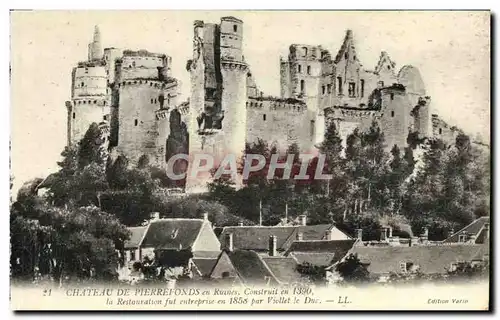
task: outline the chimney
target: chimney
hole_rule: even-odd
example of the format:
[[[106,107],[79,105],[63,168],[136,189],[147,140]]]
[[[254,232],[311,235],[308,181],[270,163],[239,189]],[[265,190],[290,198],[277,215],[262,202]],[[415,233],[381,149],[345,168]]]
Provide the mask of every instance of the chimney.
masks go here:
[[[358,229],[356,230],[357,232],[357,238],[358,240],[362,241],[363,233],[363,229]]]
[[[302,241],[303,239],[303,233],[301,232],[297,232],[296,236],[296,240],[298,241]]]
[[[231,233],[229,233],[225,235],[225,249],[231,252],[234,250],[233,238],[233,234]]]
[[[206,212],[204,213],[203,214],[203,220],[207,221],[208,219],[208,213]]]
[[[160,219],[160,213],[158,212],[152,212],[150,215],[150,219],[152,220],[156,220]]]
[[[475,235],[470,235],[469,240],[469,241],[471,244],[475,244],[476,242],[477,236]]]
[[[304,226],[307,225],[307,216],[305,215],[300,215],[299,217],[300,225]]]
[[[269,256],[276,256],[277,254],[277,237],[273,235],[272,234],[269,238]]]
[[[332,232],[331,230],[327,230],[326,233],[326,240],[332,240]]]

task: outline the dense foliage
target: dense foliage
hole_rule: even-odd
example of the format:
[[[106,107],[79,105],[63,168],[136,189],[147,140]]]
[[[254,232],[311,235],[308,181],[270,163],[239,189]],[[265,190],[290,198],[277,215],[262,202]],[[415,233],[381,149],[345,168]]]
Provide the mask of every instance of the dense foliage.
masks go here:
[[[489,215],[490,192],[489,151],[483,146],[472,143],[469,137],[463,133],[459,133],[454,144],[446,145],[439,139],[418,139],[418,133],[410,133],[405,148],[386,145],[383,133],[375,121],[367,131],[356,130],[348,136],[344,146],[333,121],[327,129],[323,143],[319,147],[319,153],[327,157],[321,172],[333,175],[331,180],[313,180],[319,158],[315,157],[309,162],[308,169],[309,179],[295,180],[300,170],[301,160],[297,156],[297,146],[293,145],[279,157],[278,163],[285,163],[289,155],[293,156],[290,178],[283,179],[283,169],[269,179],[268,173],[273,153],[278,153],[275,147],[261,140],[246,146],[245,154],[261,154],[266,160],[266,165],[262,170],[251,174],[245,182],[245,187],[237,190],[228,178],[222,177],[209,185],[211,199],[219,202],[244,218],[258,223],[261,215],[263,224],[294,223],[294,218],[301,214],[307,214],[310,223],[330,223],[334,221],[353,233],[356,228],[366,229],[368,239],[376,237],[377,229],[384,225],[390,225],[398,232],[406,232],[410,224],[416,234],[422,233],[424,227],[429,228],[429,240],[442,240],[452,229],[457,230],[481,215]]]

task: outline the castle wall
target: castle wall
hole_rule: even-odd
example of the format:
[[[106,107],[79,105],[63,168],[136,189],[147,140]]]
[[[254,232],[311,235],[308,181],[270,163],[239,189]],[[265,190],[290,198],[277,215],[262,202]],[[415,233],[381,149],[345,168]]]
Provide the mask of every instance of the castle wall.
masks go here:
[[[445,120],[440,119],[438,115],[434,114],[432,116],[432,131],[433,137],[440,139],[447,145],[454,145],[456,141],[456,138],[460,132],[455,126],[451,126],[444,121]]]
[[[117,59],[121,58],[123,52],[121,49],[115,48],[105,48],[104,51],[104,60],[106,64],[105,68],[107,76],[108,79],[110,84],[114,83],[115,81],[116,69],[116,63],[115,63]]]
[[[110,110],[106,103],[105,97],[99,97],[76,98],[72,100],[70,109],[68,107],[68,115],[69,119],[68,124],[69,141],[71,144],[78,143],[83,137],[91,124],[94,123],[98,124],[104,121],[109,121],[109,116]]]
[[[118,151],[124,155],[134,164],[143,155],[148,155],[152,161],[158,158],[157,140],[159,135],[159,123],[157,120],[155,111],[159,109],[161,104],[161,96],[165,95],[162,81],[127,80],[120,83],[119,94],[119,114]],[[174,82],[167,86],[175,86],[178,84]]]
[[[288,147],[294,143],[298,145],[300,149],[306,148],[310,146],[307,128],[308,120],[307,108],[305,104],[301,102],[290,103],[283,99],[268,98],[256,99],[249,98],[247,102],[247,120],[246,143],[253,143],[261,139],[270,144],[274,144],[278,146],[280,151],[286,151]]]

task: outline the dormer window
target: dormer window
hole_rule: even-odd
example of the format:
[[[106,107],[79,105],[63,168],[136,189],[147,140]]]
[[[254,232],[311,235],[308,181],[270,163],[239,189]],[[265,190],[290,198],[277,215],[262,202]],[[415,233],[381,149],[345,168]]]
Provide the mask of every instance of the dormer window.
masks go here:
[[[458,242],[463,243],[467,241],[467,236],[465,235],[459,235],[458,238]]]
[[[308,51],[307,47],[303,47],[303,54],[304,58],[306,55],[307,57]]]

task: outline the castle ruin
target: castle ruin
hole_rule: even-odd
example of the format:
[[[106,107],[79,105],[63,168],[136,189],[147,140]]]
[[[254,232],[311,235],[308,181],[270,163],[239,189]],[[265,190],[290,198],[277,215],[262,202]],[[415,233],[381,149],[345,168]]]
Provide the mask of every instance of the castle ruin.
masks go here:
[[[353,32],[348,29],[341,47],[333,59],[329,51],[319,46],[291,44],[287,58],[280,57],[280,97],[271,97],[260,92],[243,53],[244,22],[234,17],[222,17],[219,24],[194,21],[193,56],[185,65],[191,79],[189,100],[185,102],[178,101],[180,82],[171,74],[172,58],[166,54],[110,48],[103,49],[99,29],[95,28],[93,40],[88,47],[88,60],[77,63],[72,72],[71,101],[66,102],[68,114],[68,144],[78,143],[92,123],[97,123],[101,129],[108,149],[117,154],[124,155],[132,165],[143,156],[160,168],[166,169],[168,159],[175,154],[189,153],[191,159],[195,154],[210,154],[219,162],[229,153],[238,159],[244,154],[245,144],[261,139],[283,150],[295,143],[301,152],[314,153],[324,137],[325,131],[332,120],[336,125],[344,142],[354,128],[367,129],[375,119],[384,133],[388,149],[394,145],[405,146],[409,132],[417,132],[421,138],[437,136],[449,142],[453,141],[458,131],[455,127],[451,127],[430,111],[431,99],[426,93],[424,82],[417,68],[406,64],[399,70],[386,52],[382,52],[374,69],[365,69],[357,57]],[[210,177],[191,179],[187,176],[186,189],[192,192],[203,191]]]

